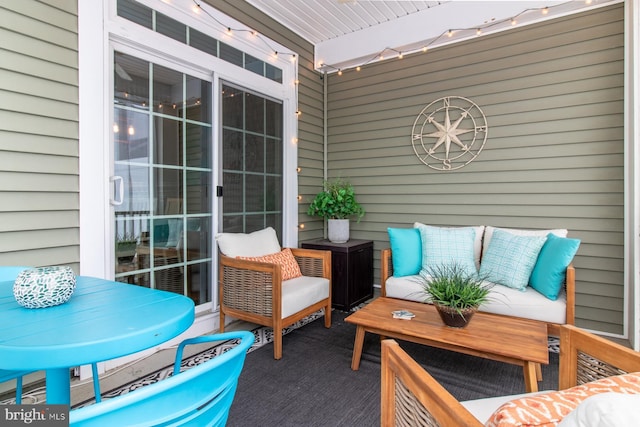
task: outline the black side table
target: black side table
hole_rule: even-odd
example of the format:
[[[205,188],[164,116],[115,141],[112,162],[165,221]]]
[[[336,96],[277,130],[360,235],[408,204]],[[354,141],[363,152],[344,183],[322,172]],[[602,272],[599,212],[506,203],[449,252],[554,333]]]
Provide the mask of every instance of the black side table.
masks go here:
[[[301,247],[309,249],[330,250],[332,254],[332,307],[346,311],[359,304],[373,297],[373,241],[359,240],[352,239],[345,243],[334,243],[324,239],[318,239],[301,242]]]

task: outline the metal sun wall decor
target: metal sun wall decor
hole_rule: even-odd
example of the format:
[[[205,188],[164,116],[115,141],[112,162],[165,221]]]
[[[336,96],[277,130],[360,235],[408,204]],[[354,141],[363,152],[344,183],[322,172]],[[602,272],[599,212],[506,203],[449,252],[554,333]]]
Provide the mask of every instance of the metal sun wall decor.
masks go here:
[[[488,133],[488,125],[484,114],[477,104],[466,98],[458,96],[446,96],[433,101],[422,110],[414,122],[412,133],[412,143],[415,154],[421,162],[433,169],[443,171],[450,171],[462,168],[475,159],[480,153],[485,145]]]

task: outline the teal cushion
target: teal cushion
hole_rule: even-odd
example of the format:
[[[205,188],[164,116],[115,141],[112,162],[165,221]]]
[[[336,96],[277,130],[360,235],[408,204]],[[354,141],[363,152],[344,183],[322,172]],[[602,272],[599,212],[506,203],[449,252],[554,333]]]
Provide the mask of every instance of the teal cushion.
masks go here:
[[[474,259],[474,250],[475,230],[469,227],[451,228],[430,226],[421,224],[417,226],[421,234],[422,246],[422,268],[420,274],[428,276],[430,272],[443,266],[457,265],[464,273],[470,276],[475,276],[477,272]]]
[[[547,236],[519,236],[496,228],[486,253],[482,257],[479,275],[486,280],[512,288],[524,291],[529,281],[530,276],[542,247],[547,239]]]
[[[413,275],[418,274],[421,268],[422,258],[422,248],[420,232],[414,228],[387,228],[388,231],[392,253],[393,276],[398,277]]]
[[[566,270],[576,254],[580,244],[580,239],[563,238],[558,237],[550,233],[547,237],[547,240],[541,250],[529,281],[530,286],[551,300],[557,300],[558,296],[566,278]]]

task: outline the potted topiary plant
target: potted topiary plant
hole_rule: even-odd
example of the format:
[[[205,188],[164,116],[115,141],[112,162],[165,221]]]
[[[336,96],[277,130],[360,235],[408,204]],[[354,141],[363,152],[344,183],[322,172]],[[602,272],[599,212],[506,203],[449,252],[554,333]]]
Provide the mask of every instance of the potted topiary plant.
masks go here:
[[[468,323],[480,305],[490,299],[489,295],[493,285],[474,273],[470,274],[457,264],[442,264],[429,269],[426,274],[421,273],[420,277],[422,290],[419,292],[425,296],[424,302],[433,303],[446,326],[459,327],[465,327]]]
[[[328,236],[329,240],[335,243],[343,243],[349,240],[349,217],[357,215],[358,221],[364,216],[365,212],[361,205],[356,201],[354,188],[346,179],[338,178],[333,180],[324,182],[323,191],[317,194],[308,209],[307,213],[312,216],[316,216],[324,218],[328,220]]]

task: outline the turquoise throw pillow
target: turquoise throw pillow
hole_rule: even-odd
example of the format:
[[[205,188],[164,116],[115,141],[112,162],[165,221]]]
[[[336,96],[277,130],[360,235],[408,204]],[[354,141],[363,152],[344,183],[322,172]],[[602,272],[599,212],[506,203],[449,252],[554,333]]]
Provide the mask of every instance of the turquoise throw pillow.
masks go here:
[[[519,236],[496,228],[486,253],[482,257],[479,275],[486,280],[509,287],[524,291],[529,282],[529,278],[533,270],[542,247],[548,238],[544,236]]]
[[[474,259],[474,251],[475,229],[468,227],[451,228],[420,225],[417,227],[420,232],[422,241],[422,269],[420,274],[428,276],[429,272],[444,266],[456,265],[469,276],[475,276],[477,272]]]
[[[392,253],[393,276],[398,277],[413,275],[418,274],[421,268],[422,258],[422,246],[420,232],[414,228],[388,228],[388,231]]]
[[[562,238],[549,233],[545,243],[541,250],[536,264],[530,278],[530,286],[551,300],[557,300],[558,296],[566,278],[566,269],[573,259],[579,247],[580,243],[580,239]]]

